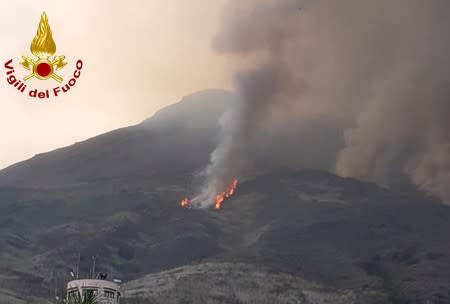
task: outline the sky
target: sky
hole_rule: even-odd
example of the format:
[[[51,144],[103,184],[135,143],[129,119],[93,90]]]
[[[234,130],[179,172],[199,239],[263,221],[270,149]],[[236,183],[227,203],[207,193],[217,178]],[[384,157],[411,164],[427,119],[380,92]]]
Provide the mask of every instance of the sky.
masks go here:
[[[151,0],[141,1],[137,0],[117,1],[106,0],[52,1],[48,0],[30,1],[0,1],[0,35],[3,47],[0,56],[2,67],[2,79],[0,83],[0,169],[38,154],[71,144],[114,129],[138,123],[151,115],[160,108],[180,100],[183,96],[208,88],[231,88],[232,68],[229,58],[213,51],[211,41],[218,29],[221,12],[226,0]],[[12,58],[16,76],[22,78],[28,72],[19,65],[22,54],[30,56],[30,44],[35,35],[42,11],[47,14],[57,49],[56,55],[65,55],[68,63],[59,74],[67,81],[75,69],[77,59],[84,61],[81,75],[76,84],[68,93],[49,100],[37,100],[20,93],[7,83],[4,63]],[[27,87],[51,89],[59,84],[52,80],[42,81],[32,78]]]

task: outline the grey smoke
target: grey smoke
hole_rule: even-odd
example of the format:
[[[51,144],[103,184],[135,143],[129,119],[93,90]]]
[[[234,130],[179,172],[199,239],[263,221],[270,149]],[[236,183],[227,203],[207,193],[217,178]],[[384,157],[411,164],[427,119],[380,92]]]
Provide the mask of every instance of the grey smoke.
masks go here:
[[[213,46],[220,53],[252,63],[252,67],[238,73],[234,79],[239,102],[224,117],[222,124],[222,141],[212,155],[210,164],[206,171],[206,184],[199,198],[203,205],[210,205],[211,195],[228,183],[232,176],[243,176],[272,167],[333,167],[339,174],[376,182],[388,186],[400,178],[406,177],[420,188],[450,202],[450,4],[447,0],[366,0],[317,1],[271,0],[231,0],[225,9],[221,30],[214,39]],[[345,129],[343,146],[331,151],[335,157],[327,156],[323,163],[305,163],[304,145],[311,144],[299,135],[315,117],[329,117],[346,122],[338,126]],[[327,147],[325,142],[316,142],[314,149],[319,155]],[[322,126],[317,126],[317,133],[321,132]]]

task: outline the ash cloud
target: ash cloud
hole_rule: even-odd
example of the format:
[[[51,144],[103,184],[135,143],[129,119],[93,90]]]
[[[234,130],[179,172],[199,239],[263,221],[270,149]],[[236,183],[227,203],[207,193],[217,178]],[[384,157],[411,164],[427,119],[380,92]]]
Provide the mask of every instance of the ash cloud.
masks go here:
[[[251,0],[245,1],[231,0],[225,8],[221,29],[213,41],[213,47],[219,52],[241,62],[251,62],[250,66],[237,73],[234,80],[239,102],[222,119],[222,140],[211,156],[211,162],[206,171],[206,184],[200,196],[203,205],[208,205],[211,196],[225,185],[234,176],[243,176],[273,167],[317,167],[335,169],[338,174],[372,181],[388,186],[405,177],[422,189],[449,202],[450,196],[450,43],[448,32],[450,25],[450,2],[446,0],[423,1],[419,0],[388,0],[372,1],[350,0],[337,1]],[[343,130],[343,142],[335,144],[319,162],[309,162],[304,153],[306,147],[319,155],[328,148],[326,142],[309,142],[300,135],[318,116],[343,121],[334,127]],[[318,124],[315,134],[320,134],[324,127]]]

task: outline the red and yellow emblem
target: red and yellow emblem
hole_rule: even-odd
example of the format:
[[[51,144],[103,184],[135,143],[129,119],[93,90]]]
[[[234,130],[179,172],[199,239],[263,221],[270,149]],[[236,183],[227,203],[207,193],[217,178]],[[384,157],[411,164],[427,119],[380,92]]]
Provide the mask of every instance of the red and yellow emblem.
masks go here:
[[[27,56],[22,56],[23,61],[20,63],[24,68],[31,71],[31,74],[25,76],[23,80],[27,81],[35,77],[36,79],[45,80],[51,78],[60,83],[63,81],[63,78],[54,72],[61,69],[67,64],[63,55],[55,56],[56,50],[56,45],[53,39],[51,29],[49,25],[47,16],[44,11],[41,16],[41,17],[36,35],[32,41],[30,48],[31,52],[36,58],[31,58]]]

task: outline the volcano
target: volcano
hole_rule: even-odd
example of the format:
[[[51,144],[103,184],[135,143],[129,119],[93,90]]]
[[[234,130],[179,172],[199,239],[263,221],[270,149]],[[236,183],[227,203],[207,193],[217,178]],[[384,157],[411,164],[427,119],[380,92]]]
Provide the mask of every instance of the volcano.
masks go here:
[[[319,156],[306,144],[301,155],[306,156],[304,168],[275,169],[240,180],[237,191],[217,210],[182,209],[177,202],[184,196],[195,192],[197,178],[208,162],[209,155],[217,143],[219,127],[217,123],[222,113],[235,101],[234,93],[217,90],[208,90],[184,97],[181,101],[160,111],[139,125],[121,129],[35,157],[0,171],[0,302],[22,303],[48,299],[53,296],[55,283],[70,279],[70,269],[78,260],[77,251],[81,254],[80,273],[88,273],[91,256],[98,255],[97,269],[110,273],[126,282],[127,303],[175,303],[180,301],[195,303],[264,303],[261,297],[272,303],[381,303],[449,303],[450,269],[450,208],[411,188],[385,189],[373,184],[340,177],[326,171],[331,168],[307,169],[306,164],[315,164]],[[323,141],[329,145],[327,160],[340,150],[345,123],[336,119],[321,117],[310,123],[316,127],[303,129],[298,135],[306,141]]]

